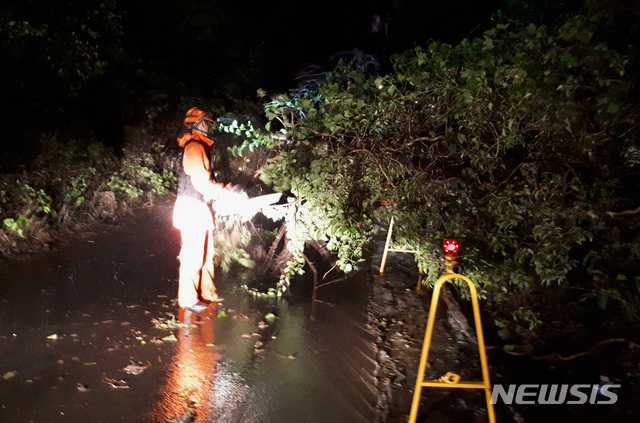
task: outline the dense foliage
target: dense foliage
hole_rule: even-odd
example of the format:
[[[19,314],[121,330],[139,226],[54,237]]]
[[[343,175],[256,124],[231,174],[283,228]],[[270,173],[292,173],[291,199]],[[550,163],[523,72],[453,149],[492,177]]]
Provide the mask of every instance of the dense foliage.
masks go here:
[[[37,172],[25,172],[0,175],[0,257],[38,250],[96,222],[108,222],[116,220],[136,207],[151,205],[160,197],[175,191],[177,179],[175,175],[179,156],[162,144],[155,142],[141,143],[135,148],[128,149],[122,157],[118,157],[98,143],[85,151],[83,159],[64,156],[65,150],[59,151],[59,156],[50,156],[53,164],[43,167]]]
[[[497,322],[505,338],[515,339],[516,332],[528,338],[530,328],[551,328],[550,318],[560,319],[555,302],[561,298],[566,308],[577,313],[610,310],[614,319],[636,319],[640,310],[639,172],[640,168],[639,109],[635,76],[629,73],[632,58],[611,49],[598,35],[604,17],[572,17],[556,31],[539,26],[498,25],[481,36],[452,46],[436,42],[393,57],[393,71],[383,76],[368,73],[353,62],[342,64],[319,81],[318,88],[274,97],[266,106],[266,115],[287,141],[271,138],[272,156],[261,169],[261,179],[281,191],[291,190],[300,201],[286,223],[298,248],[287,272],[303,269],[302,250],[304,241],[322,239],[339,258],[339,268],[349,273],[362,258],[362,248],[370,242],[378,221],[384,227],[392,215],[396,220],[398,241],[421,250],[416,258],[426,273],[425,283],[432,284],[442,272],[441,240],[455,236],[461,241],[464,273],[478,284],[484,297],[502,310]],[[257,145],[266,141],[253,139],[248,141]],[[519,326],[509,331],[513,321]]]

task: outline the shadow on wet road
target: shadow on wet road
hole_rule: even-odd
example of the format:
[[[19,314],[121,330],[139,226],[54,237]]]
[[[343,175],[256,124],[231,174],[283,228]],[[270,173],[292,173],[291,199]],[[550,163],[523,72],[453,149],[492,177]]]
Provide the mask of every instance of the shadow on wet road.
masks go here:
[[[246,282],[219,273],[216,283],[226,302],[209,308],[204,314],[180,314],[176,304],[179,234],[170,225],[170,206],[142,210],[121,225],[53,251],[39,253],[25,259],[4,263],[0,269],[0,422],[162,422],[185,415],[190,408],[195,411],[195,422],[376,422],[377,391],[375,385],[374,334],[367,330],[367,288],[365,277],[324,288],[320,297],[329,303],[319,305],[315,322],[309,319],[311,297],[306,293],[284,299],[256,299],[237,287]]]

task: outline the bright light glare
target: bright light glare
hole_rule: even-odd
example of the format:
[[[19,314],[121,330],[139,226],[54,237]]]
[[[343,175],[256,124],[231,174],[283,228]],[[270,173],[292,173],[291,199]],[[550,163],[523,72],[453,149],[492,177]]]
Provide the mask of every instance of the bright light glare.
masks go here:
[[[243,191],[234,187],[234,188],[222,190],[220,197],[214,202],[212,206],[218,216],[227,216],[243,214],[249,196]]]
[[[245,192],[238,189],[225,189],[220,197],[214,202],[212,206],[217,216],[236,216],[242,221],[248,221],[263,208],[277,202],[282,197],[280,193],[269,194],[252,198],[249,198]]]
[[[156,404],[152,413],[153,421],[166,421],[184,415],[187,409],[193,407],[201,410],[207,405],[209,398],[209,393],[215,381],[215,372],[220,355],[217,348],[211,347],[214,343],[214,328],[213,311],[209,310],[206,314],[198,316],[187,310],[181,309],[179,318],[181,325],[175,334],[177,342],[174,351],[173,363],[169,366],[166,378],[160,392],[162,399]]]

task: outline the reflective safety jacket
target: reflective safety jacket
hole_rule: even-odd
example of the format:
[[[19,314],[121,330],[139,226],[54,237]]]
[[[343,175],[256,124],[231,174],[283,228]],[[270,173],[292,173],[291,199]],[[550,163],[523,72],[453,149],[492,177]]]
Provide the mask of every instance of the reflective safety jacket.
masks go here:
[[[220,194],[224,184],[211,181],[211,164],[208,154],[214,141],[197,132],[190,132],[178,138],[179,145],[184,148],[181,168],[178,177],[178,195],[174,206],[173,219],[174,226],[179,229],[211,229],[215,228],[215,222],[207,201],[215,200]]]

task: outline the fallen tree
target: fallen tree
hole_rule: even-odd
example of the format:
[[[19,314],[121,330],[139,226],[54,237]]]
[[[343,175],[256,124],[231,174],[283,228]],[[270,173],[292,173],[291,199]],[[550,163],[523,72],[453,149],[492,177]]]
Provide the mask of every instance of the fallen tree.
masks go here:
[[[556,30],[540,26],[499,25],[477,38],[452,46],[436,42],[393,57],[394,71],[385,75],[372,74],[358,66],[358,60],[343,63],[308,86],[317,86],[274,96],[264,105],[271,131],[278,130],[277,136],[250,131],[243,147],[267,149],[269,157],[259,171],[262,180],[279,192],[291,191],[301,201],[285,215],[293,256],[282,271],[281,285],[286,287],[291,277],[305,268],[304,247],[306,241],[322,240],[337,257],[337,268],[348,274],[356,268],[372,235],[392,217],[396,218],[398,241],[421,251],[415,258],[425,271],[424,284],[433,284],[442,271],[441,240],[453,237],[461,239],[463,271],[479,286],[481,294],[495,312],[495,329],[507,343],[523,346],[537,343],[541,333],[550,338],[569,329],[561,320],[587,314],[615,325],[638,317],[640,306],[638,266],[639,237],[637,209],[640,199],[637,183],[640,159],[638,92],[630,58],[610,48],[602,37],[610,18],[596,9],[591,14],[572,17]]]

